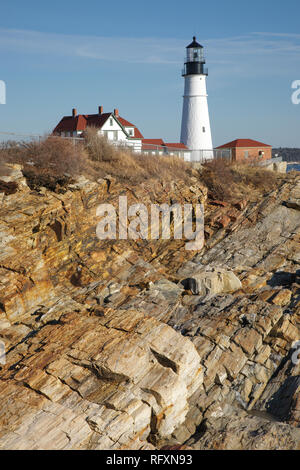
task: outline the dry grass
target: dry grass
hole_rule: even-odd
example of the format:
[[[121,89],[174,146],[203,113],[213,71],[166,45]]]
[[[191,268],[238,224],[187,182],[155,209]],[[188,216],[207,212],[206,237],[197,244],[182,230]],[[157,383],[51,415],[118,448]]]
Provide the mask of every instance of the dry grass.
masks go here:
[[[154,179],[162,181],[183,180],[187,182],[192,174],[192,171],[188,164],[184,163],[181,159],[174,157],[170,157],[151,155],[136,155],[121,151],[118,154],[119,158],[117,161],[96,163],[92,166],[97,175],[103,177],[108,174],[117,178],[118,180],[133,184],[138,184],[147,180]]]
[[[139,154],[133,153],[129,149],[112,146],[104,137],[98,136],[96,128],[88,128],[82,141],[76,141],[76,145],[72,140],[52,136],[46,137],[40,142],[32,141],[28,143],[9,142],[0,146],[0,175],[8,171],[3,163],[21,163],[23,167],[23,172],[30,187],[34,189],[44,186],[53,191],[63,192],[74,176],[81,174],[93,180],[110,175],[123,183],[135,185],[144,181],[153,179],[163,181],[182,180],[188,185],[191,177],[195,172],[188,163],[176,157]],[[231,201],[247,196],[254,191],[261,193],[269,192],[276,184],[276,175],[255,165],[231,163],[225,160],[215,160],[205,164],[199,178],[208,188],[210,198],[226,201]]]
[[[145,180],[153,178],[163,180],[168,180],[189,178],[191,174],[191,170],[190,166],[179,158],[154,155],[149,155],[133,153],[127,148],[118,148],[110,144],[105,137],[98,136],[96,128],[88,128],[85,134],[85,148],[88,154],[90,160],[90,164],[95,174],[102,177],[109,174],[115,177],[119,180],[123,180],[129,183],[137,184]]]
[[[265,194],[271,191],[276,187],[278,176],[273,172],[258,166],[256,162],[247,163],[245,162],[229,162],[224,159],[218,159],[205,164],[201,175],[201,179],[208,189],[209,198],[224,201],[234,201],[245,197],[250,198],[258,193]]]
[[[113,176],[120,180],[128,183],[137,184],[148,179],[170,180],[179,179],[187,181],[192,173],[190,166],[179,158],[173,157],[149,155],[140,155],[132,152],[127,148],[116,147],[110,144],[105,137],[97,136],[97,130],[93,128],[88,128],[81,142],[76,141],[76,145],[70,140],[57,137],[46,137],[40,142],[19,143],[13,142],[7,143],[0,148],[0,167],[2,162],[19,163],[23,165],[23,172],[33,189],[39,186],[45,186],[53,190],[57,181],[58,186],[63,186],[71,178],[76,175],[82,174],[93,180],[109,175]]]
[[[23,173],[26,178],[29,186],[34,189],[44,186],[51,190],[58,191],[66,185],[75,175],[80,173],[84,170],[87,157],[81,146],[74,146],[71,140],[62,139],[58,137],[45,137],[41,142],[34,141],[17,143],[18,142],[7,142],[0,147],[0,167],[3,172],[7,171],[7,167],[5,167],[5,163],[20,163],[23,167]]]

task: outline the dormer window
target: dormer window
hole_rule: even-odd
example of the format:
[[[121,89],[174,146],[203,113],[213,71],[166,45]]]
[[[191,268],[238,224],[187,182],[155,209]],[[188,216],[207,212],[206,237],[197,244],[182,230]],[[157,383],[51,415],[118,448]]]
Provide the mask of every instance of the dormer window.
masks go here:
[[[113,126],[113,118],[110,118],[110,126]]]

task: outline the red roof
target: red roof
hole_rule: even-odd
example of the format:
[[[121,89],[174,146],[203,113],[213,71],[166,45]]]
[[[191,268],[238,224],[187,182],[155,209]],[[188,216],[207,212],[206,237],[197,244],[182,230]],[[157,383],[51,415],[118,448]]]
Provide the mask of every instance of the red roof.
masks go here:
[[[255,148],[266,147],[270,147],[272,146],[250,139],[236,139],[236,140],[220,146],[216,148],[218,149],[229,148]]]
[[[117,118],[119,122],[124,126],[122,127],[133,127],[134,129],[134,137],[137,138],[143,139],[143,136],[137,127],[133,124],[123,118],[119,116],[118,118]]]
[[[145,150],[155,150],[158,148],[156,147],[161,147],[164,149],[168,149],[168,148],[176,150],[177,149],[181,149],[188,150],[188,149],[185,144],[181,143],[166,143],[161,139],[142,139],[142,149]]]
[[[187,146],[185,144],[181,143],[165,143],[165,146],[168,148],[183,149],[188,150]]]
[[[165,145],[164,141],[163,140],[159,138],[160,139],[147,139],[143,138],[142,141],[143,145],[144,143],[146,144],[161,145],[161,146]]]
[[[83,131],[89,126],[101,128],[107,120],[114,113],[104,113],[100,114],[83,115],[71,116],[64,116],[56,127],[53,131],[53,133]],[[137,127],[133,124],[121,117],[114,116],[119,123],[124,127],[132,127],[134,130],[134,138],[142,139],[143,136]]]
[[[164,141],[161,139],[142,139],[142,150],[156,150],[158,146],[159,147],[164,147],[165,145]]]

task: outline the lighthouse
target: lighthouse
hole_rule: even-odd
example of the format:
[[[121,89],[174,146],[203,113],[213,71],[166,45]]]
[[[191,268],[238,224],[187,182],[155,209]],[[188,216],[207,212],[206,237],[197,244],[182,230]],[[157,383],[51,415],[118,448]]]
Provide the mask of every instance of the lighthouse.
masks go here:
[[[186,47],[186,58],[182,75],[185,81],[183,101],[182,121],[181,128],[181,143],[185,144],[191,151],[191,161],[199,161],[208,160],[213,158],[213,150],[210,123],[207,98],[206,79],[208,75],[208,71],[205,65],[204,48],[196,41],[196,37],[193,37],[193,42]]]

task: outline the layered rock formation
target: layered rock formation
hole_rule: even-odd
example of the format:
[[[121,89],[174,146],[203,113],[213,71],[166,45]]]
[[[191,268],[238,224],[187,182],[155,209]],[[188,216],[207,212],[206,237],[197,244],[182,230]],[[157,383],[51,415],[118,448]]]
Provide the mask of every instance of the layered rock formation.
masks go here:
[[[263,197],[231,204],[207,200],[207,190],[195,175],[192,187],[181,181],[163,185],[157,181],[146,182],[138,188],[122,185],[109,176],[95,184],[81,177],[63,193],[29,190],[20,168],[14,167],[8,179],[19,184],[15,194],[0,194],[0,339],[5,346],[6,360],[0,372],[0,449],[151,449],[186,443],[190,448],[295,449],[299,447],[300,396],[299,365],[292,344],[300,339],[300,215],[297,205],[300,188],[300,177],[287,175],[279,179],[277,190]],[[205,203],[206,227],[206,245],[200,253],[186,251],[184,241],[100,240],[96,237],[96,207],[103,202],[118,206],[118,197],[127,194],[128,203]]]

